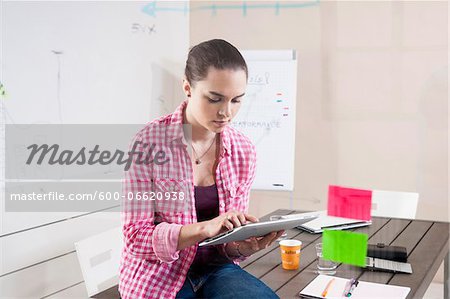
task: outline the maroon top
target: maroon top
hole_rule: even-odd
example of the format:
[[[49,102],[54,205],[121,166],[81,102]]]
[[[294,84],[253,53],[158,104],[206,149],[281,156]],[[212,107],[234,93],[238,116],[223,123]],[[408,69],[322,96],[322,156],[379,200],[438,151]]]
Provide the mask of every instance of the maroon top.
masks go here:
[[[209,186],[194,186],[194,190],[195,204],[198,222],[210,220],[218,216],[219,214],[219,203],[218,190],[216,184]],[[199,270],[205,265],[219,264],[230,263],[231,261],[219,253],[219,250],[214,246],[204,246],[202,247],[198,247],[196,255],[191,267],[194,271]]]
[[[209,186],[194,186],[194,190],[195,204],[197,215],[197,221],[200,222],[213,219],[219,215],[219,201],[218,190],[216,184]]]

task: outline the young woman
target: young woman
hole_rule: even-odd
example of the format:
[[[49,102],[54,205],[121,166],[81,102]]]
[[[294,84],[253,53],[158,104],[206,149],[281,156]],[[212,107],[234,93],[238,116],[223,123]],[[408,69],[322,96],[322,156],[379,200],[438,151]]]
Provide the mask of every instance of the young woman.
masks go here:
[[[183,88],[187,98],[173,113],[151,122],[135,136],[133,150],[144,152],[150,144],[160,149],[159,163],[139,163],[138,157],[126,174],[124,185],[124,193],[127,197],[122,214],[124,240],[125,244],[121,259],[119,291],[123,299],[160,298],[279,298],[265,284],[240,268],[238,262],[271,244],[283,233],[274,232],[261,238],[257,238],[215,246],[197,247],[200,241],[246,223],[258,221],[255,217],[247,214],[250,189],[255,176],[256,160],[255,148],[248,138],[230,126],[230,122],[238,112],[246,89],[248,74],[246,63],[237,49],[227,41],[215,39],[201,43],[190,50],[186,64]],[[143,198],[148,192],[155,197],[152,201],[135,200]],[[164,193],[172,198],[162,199]],[[179,129],[187,125],[191,130]]]

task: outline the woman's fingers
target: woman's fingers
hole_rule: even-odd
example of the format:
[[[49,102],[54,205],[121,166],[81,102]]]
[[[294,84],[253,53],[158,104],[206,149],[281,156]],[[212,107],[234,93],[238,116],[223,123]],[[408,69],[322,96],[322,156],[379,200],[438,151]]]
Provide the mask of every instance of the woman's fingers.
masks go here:
[[[224,224],[229,230],[233,229],[233,228],[241,226],[241,224],[236,214],[229,213],[225,215]]]
[[[230,215],[225,215],[225,219],[222,221],[222,225],[228,229],[228,230],[232,230],[234,227],[234,225],[232,221],[232,216]]]
[[[277,239],[282,236],[285,231],[283,230],[276,232],[276,235],[273,239],[273,241]]]
[[[245,215],[241,213],[240,213],[238,214],[237,215],[237,216],[239,220],[239,222],[243,225],[247,223]]]
[[[259,245],[259,244],[258,240],[254,237],[253,236],[250,240],[251,246],[252,251],[256,251],[255,252],[259,250],[260,250]]]
[[[240,227],[241,225],[240,221],[237,215],[235,214],[229,214],[227,217],[227,218],[233,225],[233,227]]]
[[[232,223],[228,221],[225,221],[224,225],[228,230],[232,230],[234,227]]]
[[[234,227],[239,227],[247,223],[246,219],[245,214],[233,211],[226,213],[226,220],[228,220],[233,226]]]
[[[252,215],[247,214],[243,214],[246,220],[247,220],[251,222],[259,222],[259,219]]]
[[[276,240],[284,233],[284,229],[283,231],[272,232],[262,237],[252,237],[246,240],[242,243],[246,248],[250,248],[251,249],[253,255],[253,253],[266,248],[269,246]]]
[[[225,232],[222,230],[226,229],[227,230],[231,230],[236,227],[239,227],[247,223],[247,218],[245,214],[235,211],[230,211],[225,214],[218,216],[215,221],[220,221],[218,222],[214,222],[221,226],[218,233]],[[251,216],[250,218],[253,223],[254,218],[255,219],[257,220],[255,217]]]
[[[278,231],[271,241],[269,242],[268,246],[272,245],[272,243],[278,239],[278,238],[282,236],[282,235],[285,231],[283,229],[282,231]]]
[[[262,249],[266,248],[267,247],[269,243],[271,243],[276,235],[276,232],[271,232],[263,237],[262,239],[258,240],[259,248]]]

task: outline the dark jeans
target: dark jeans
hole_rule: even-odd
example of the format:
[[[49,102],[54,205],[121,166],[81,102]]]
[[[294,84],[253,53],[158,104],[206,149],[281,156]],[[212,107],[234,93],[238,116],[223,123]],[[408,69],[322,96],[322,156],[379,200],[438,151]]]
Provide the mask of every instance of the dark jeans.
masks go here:
[[[181,290],[177,294],[176,298],[231,298],[235,299],[244,298],[279,298],[271,289],[258,279],[245,271],[237,265],[231,263],[215,266],[206,266],[200,275],[190,270]]]

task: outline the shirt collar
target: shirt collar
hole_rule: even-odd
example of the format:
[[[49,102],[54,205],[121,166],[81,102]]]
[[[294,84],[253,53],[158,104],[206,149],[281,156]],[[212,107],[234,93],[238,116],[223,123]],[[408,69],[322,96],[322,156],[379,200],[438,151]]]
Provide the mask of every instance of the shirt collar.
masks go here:
[[[187,99],[181,103],[171,115],[170,119],[170,123],[173,124],[182,124],[183,122],[183,112],[187,105],[188,101]]]
[[[222,145],[226,154],[231,154],[231,148],[230,143],[231,145],[230,138],[230,133],[231,135],[230,129],[228,124],[220,134]]]
[[[171,127],[167,129],[168,140],[172,141],[178,140],[182,141],[184,136],[183,128],[182,123],[183,125],[183,112],[185,108],[187,105],[187,100],[184,100],[169,117],[169,124],[167,124]]]

